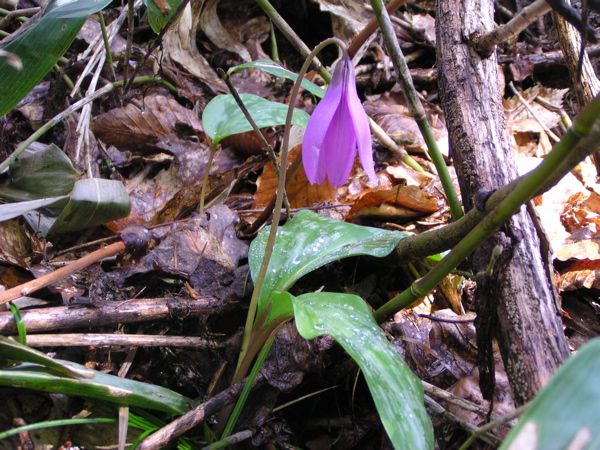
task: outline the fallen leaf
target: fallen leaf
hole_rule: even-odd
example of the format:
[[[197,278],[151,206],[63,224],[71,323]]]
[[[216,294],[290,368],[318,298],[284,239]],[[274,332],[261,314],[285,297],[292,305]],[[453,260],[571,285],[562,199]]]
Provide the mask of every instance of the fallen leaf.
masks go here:
[[[196,37],[199,31],[199,20],[200,12],[204,2],[200,1],[193,1],[188,3],[179,17],[163,36],[161,48],[157,50],[157,60],[165,59],[178,64],[188,72],[211,88],[215,93],[228,91],[226,85],[219,77],[215,71],[198,50],[196,43]]]
[[[389,190],[380,190],[369,192],[362,196],[352,207],[347,218],[349,220],[355,220],[365,218],[392,221],[404,221],[436,212],[439,210],[437,198],[429,194],[415,186],[397,186]]]
[[[391,91],[379,95],[369,96],[363,105],[368,115],[399,145],[410,151],[425,152],[427,149],[418,126],[408,109],[404,95],[398,88],[394,87]],[[445,120],[441,111],[436,107],[424,102],[424,107],[436,141],[442,142],[447,141],[447,131],[445,127]],[[448,146],[442,145],[441,150]]]
[[[162,95],[153,94],[143,98],[142,102],[133,102],[122,108],[116,108],[96,117],[92,123],[92,130],[97,137],[107,144],[116,146],[119,150],[129,150],[148,151],[155,147],[160,138],[164,136],[195,135],[203,134],[203,129],[200,121],[195,112],[182,106],[173,98]]]
[[[297,171],[288,182],[286,190],[291,207],[296,208],[311,206],[322,203],[336,201],[336,189],[329,185],[327,181],[322,184],[310,184],[306,177],[303,167],[299,167]],[[268,205],[277,190],[278,180],[272,163],[270,162],[265,165],[263,172],[257,181],[257,190],[254,197],[254,208],[261,208]],[[289,154],[287,162],[289,168],[301,153],[301,145],[296,145]]]

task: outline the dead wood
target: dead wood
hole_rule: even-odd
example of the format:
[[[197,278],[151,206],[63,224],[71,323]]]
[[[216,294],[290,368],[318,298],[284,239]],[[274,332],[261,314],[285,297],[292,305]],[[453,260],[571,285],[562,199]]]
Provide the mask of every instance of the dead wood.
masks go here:
[[[201,297],[197,299],[172,298],[153,298],[128,300],[111,304],[103,304],[98,307],[68,307],[64,306],[26,310],[21,310],[21,316],[28,333],[35,333],[85,327],[91,327],[166,319],[181,319],[206,315],[222,309],[223,301],[210,297]],[[0,312],[0,334],[14,334],[17,330],[13,314],[9,312]]]
[[[436,19],[440,90],[464,204],[468,211],[485,199],[486,194],[516,178],[516,169],[509,142],[499,89],[496,54],[482,60],[467,44],[469,37],[475,33],[484,34],[493,27],[493,2],[489,0],[464,1],[460,0],[442,0],[438,2]],[[501,231],[474,253],[472,260],[473,269],[480,273],[487,268],[493,247],[502,245],[503,255],[494,271],[495,278],[478,284],[477,294],[479,334],[497,321],[497,336],[515,400],[519,405],[530,400],[569,353],[559,319],[560,313],[550,279],[542,258],[540,239],[530,217],[523,209],[507,223],[505,236]]]

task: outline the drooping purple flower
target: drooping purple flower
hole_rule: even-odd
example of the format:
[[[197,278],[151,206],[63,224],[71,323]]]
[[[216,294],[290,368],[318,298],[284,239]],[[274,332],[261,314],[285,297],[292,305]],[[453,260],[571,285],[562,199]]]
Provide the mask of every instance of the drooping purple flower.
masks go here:
[[[326,178],[332,186],[338,187],[344,184],[348,178],[354,163],[357,150],[362,167],[372,182],[376,182],[372,152],[371,136],[368,119],[360,101],[356,90],[354,68],[351,60],[346,57],[342,57],[335,67],[330,85],[325,95],[315,109],[309,121],[304,135],[302,147],[302,161],[307,178],[311,184],[324,182]]]

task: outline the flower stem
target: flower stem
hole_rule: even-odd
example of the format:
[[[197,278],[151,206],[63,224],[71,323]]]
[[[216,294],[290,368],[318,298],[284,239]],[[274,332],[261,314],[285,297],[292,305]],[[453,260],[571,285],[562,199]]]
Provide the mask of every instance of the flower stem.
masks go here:
[[[543,188],[547,187],[549,180],[557,182],[560,177],[587,155],[600,149],[600,97],[596,97],[581,113],[573,126],[554,147],[537,168],[519,180],[505,198],[480,221],[427,275],[413,282],[411,286],[390,300],[376,311],[375,316],[378,321],[383,320],[434,289],[440,282],[492,234],[499,228],[528,201]],[[493,202],[495,196],[502,195],[499,191],[491,196],[488,202]],[[579,161],[569,158],[572,153],[579,155]],[[571,167],[565,167],[565,160],[569,163]]]
[[[106,54],[106,62],[108,66],[114,82],[116,80],[116,75],[112,57],[108,35],[104,18],[102,11],[98,11],[98,16],[103,40]]]
[[[280,156],[280,172],[271,227],[269,233],[262,262],[255,283],[249,307],[240,354],[238,361],[238,369],[241,362],[245,357],[250,343],[250,339],[256,315],[259,299],[275,244],[277,230],[281,214],[286,182],[286,172],[288,151],[292,117],[296,100],[300,90],[302,80],[314,57],[325,47],[332,44],[338,45],[342,52],[347,53],[345,44],[340,40],[336,38],[328,38],[317,45],[308,55],[300,71],[291,91]],[[246,374],[238,373],[237,367],[233,382],[240,380]]]
[[[429,154],[436,168],[451,210],[453,221],[463,216],[463,211],[448,170],[433,134],[431,127],[428,121],[422,104],[412,81],[409,69],[392,26],[389,15],[383,4],[383,0],[371,0],[371,4],[378,20],[388,50],[396,71],[396,76],[402,84],[410,112],[416,121],[428,149]]]

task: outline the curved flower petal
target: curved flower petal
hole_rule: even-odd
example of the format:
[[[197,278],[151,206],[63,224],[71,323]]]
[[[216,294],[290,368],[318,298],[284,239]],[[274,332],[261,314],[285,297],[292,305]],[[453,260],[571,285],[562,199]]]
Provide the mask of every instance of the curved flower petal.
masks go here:
[[[355,160],[357,143],[351,113],[343,97],[340,105],[328,129],[323,142],[323,154],[320,161],[320,168],[323,168],[325,174],[330,184],[334,187],[338,187],[344,184],[347,180]]]
[[[374,183],[378,182],[375,174],[372,147],[371,135],[368,117],[357,94],[355,80],[354,69],[350,63],[350,68],[347,83],[346,101],[354,127],[354,132],[358,146],[358,153],[361,164],[370,181]]]
[[[320,182],[317,175],[322,151],[323,140],[338,108],[343,95],[343,68],[341,63],[338,63],[335,68],[330,85],[325,95],[313,112],[310,119],[305,132],[302,145],[302,160],[306,175],[310,183]]]

